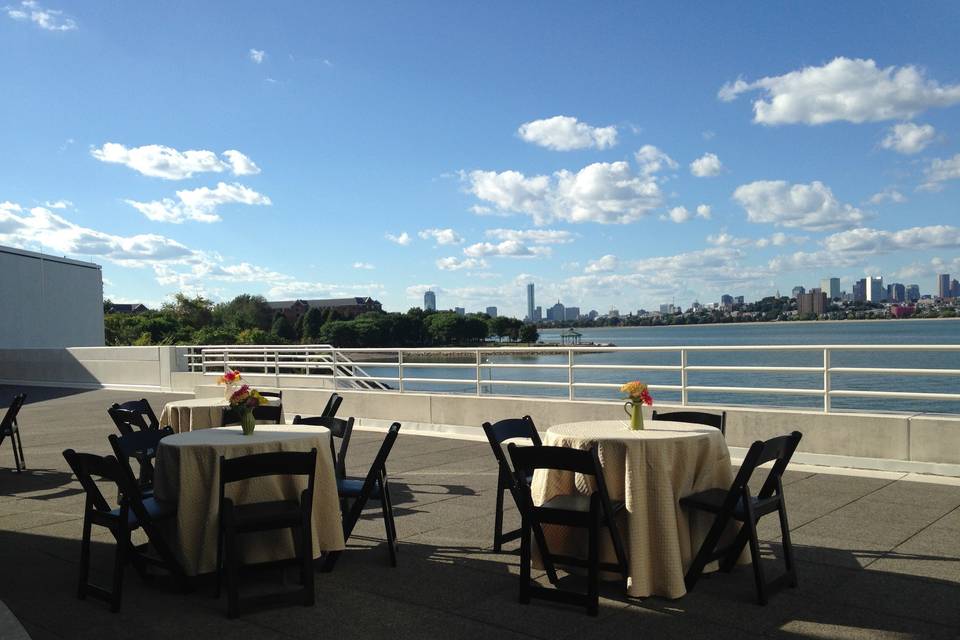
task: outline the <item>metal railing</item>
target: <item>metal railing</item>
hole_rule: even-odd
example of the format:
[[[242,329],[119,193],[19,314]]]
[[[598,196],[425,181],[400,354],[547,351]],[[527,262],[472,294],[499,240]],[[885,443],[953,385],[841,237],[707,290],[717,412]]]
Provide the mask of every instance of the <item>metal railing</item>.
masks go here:
[[[819,398],[815,405],[829,413],[836,398],[954,402],[960,403],[960,345],[801,345],[598,347],[365,348],[340,349],[327,345],[275,346],[190,346],[187,357],[190,371],[219,376],[226,367],[273,376],[278,387],[282,378],[311,377],[331,380],[333,388],[344,389],[511,397],[529,395],[536,389],[545,390],[550,397],[572,399],[613,399],[621,383],[641,371],[660,378],[674,376],[674,381],[650,383],[650,389],[676,395],[681,406],[692,404],[691,395],[723,395]],[[931,354],[947,355],[948,367],[836,366],[837,355],[852,361],[876,359],[881,353],[891,359],[926,363]],[[693,378],[719,374],[740,382],[774,374],[783,386],[759,386],[755,384],[695,384]],[[947,390],[932,391],[904,383],[905,379],[950,379]],[[857,375],[860,388],[837,388],[836,381]],[[747,361],[787,360],[795,363],[738,364],[726,360]],[[660,362],[636,362],[651,355]],[[897,390],[891,390],[891,379],[895,380]],[[498,373],[521,372],[504,377]],[[877,380],[876,386],[864,381]]]

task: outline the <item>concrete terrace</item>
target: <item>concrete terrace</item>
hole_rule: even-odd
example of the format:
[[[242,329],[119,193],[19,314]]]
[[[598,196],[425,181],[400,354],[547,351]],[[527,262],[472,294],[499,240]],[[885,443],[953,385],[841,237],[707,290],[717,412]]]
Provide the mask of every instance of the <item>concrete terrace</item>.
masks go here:
[[[836,471],[802,466],[787,474],[787,501],[799,568],[800,587],[775,594],[767,608],[754,605],[752,575],[747,567],[702,580],[696,591],[679,600],[629,600],[613,587],[605,589],[600,618],[590,618],[580,609],[537,602],[523,607],[516,602],[518,556],[514,542],[505,554],[493,554],[490,549],[496,466],[486,443],[402,434],[389,462],[401,545],[399,568],[388,568],[379,510],[361,523],[333,573],[316,576],[317,602],[314,608],[292,607],[248,613],[233,622],[225,617],[225,600],[214,600],[209,585],[184,595],[165,588],[164,579],[145,586],[131,569],[125,577],[123,611],[112,615],[102,602],[75,599],[83,494],[60,454],[64,448],[109,453],[106,436],[114,430],[104,410],[112,402],[145,395],[137,392],[71,390],[30,387],[21,420],[28,471],[17,476],[8,442],[0,448],[0,596],[34,638],[300,638],[670,638],[960,638],[960,483],[893,474],[843,475]],[[349,462],[353,475],[364,472],[383,435],[359,430],[350,447]],[[101,530],[95,543],[94,568],[109,571],[113,540]],[[764,520],[765,551],[771,564],[780,553],[775,517]],[[344,414],[363,415],[363,406],[351,399],[342,408]],[[145,394],[156,408],[177,395]],[[278,581],[279,569],[259,571],[261,582]],[[16,389],[0,386],[0,406],[6,406]],[[516,525],[516,512],[511,508],[507,523]]]

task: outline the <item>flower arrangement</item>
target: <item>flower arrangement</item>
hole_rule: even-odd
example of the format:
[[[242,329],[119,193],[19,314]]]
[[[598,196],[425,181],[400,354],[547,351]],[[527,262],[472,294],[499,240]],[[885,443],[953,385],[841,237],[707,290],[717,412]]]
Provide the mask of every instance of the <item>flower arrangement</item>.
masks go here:
[[[218,379],[218,384],[231,385],[235,384],[242,380],[241,375],[239,371],[230,369],[227,369],[223,375]]]
[[[625,412],[629,415],[631,419],[630,426],[632,430],[638,430],[643,429],[643,425],[642,404],[653,405],[653,400],[651,394],[650,396],[648,385],[640,381],[636,380],[623,384],[620,388],[621,393],[627,394],[628,399],[624,405]]]
[[[256,407],[268,404],[268,400],[264,397],[256,390],[245,384],[230,395],[228,399],[229,406],[239,414],[241,419],[241,425],[244,435],[249,435],[253,433],[256,423],[252,410]]]

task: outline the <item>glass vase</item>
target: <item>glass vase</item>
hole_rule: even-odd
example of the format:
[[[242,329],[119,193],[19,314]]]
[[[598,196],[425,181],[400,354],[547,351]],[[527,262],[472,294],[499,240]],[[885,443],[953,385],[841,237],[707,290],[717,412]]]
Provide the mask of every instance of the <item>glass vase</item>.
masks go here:
[[[244,435],[247,436],[252,435],[256,426],[256,421],[252,411],[250,410],[244,410],[241,414],[241,427]]]

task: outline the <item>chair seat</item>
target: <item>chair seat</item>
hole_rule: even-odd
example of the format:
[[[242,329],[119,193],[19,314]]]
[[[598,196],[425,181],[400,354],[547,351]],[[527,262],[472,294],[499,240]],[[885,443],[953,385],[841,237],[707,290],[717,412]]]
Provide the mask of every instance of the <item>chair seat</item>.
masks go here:
[[[350,498],[360,496],[365,481],[361,479],[347,478],[337,480],[338,494],[342,497],[346,497]],[[376,499],[380,499],[381,492],[379,485],[375,483],[369,497]]]
[[[302,518],[302,510],[298,501],[290,500],[280,500],[243,504],[234,506],[234,519],[238,529],[281,528],[285,526],[294,526],[300,523]]]
[[[150,497],[144,497],[142,501],[145,508],[151,519],[156,520],[161,520],[176,513],[176,508],[175,504],[158,500],[151,495]],[[128,525],[132,530],[140,526],[139,520],[133,510],[128,510]],[[120,512],[120,508],[111,510],[110,515],[119,519]]]
[[[713,513],[719,513],[728,494],[728,490],[717,488],[702,491],[680,499],[681,506],[697,509]],[[755,496],[751,496],[751,505],[754,511],[760,515],[769,511],[771,507],[775,508],[779,498],[775,496],[761,500]],[[734,517],[741,520],[746,516],[742,498],[737,502],[733,512]]]
[[[541,505],[540,508],[552,509],[585,513],[590,512],[590,496],[581,494],[568,494],[555,496]],[[625,507],[624,501],[611,501],[610,505],[614,515]]]

